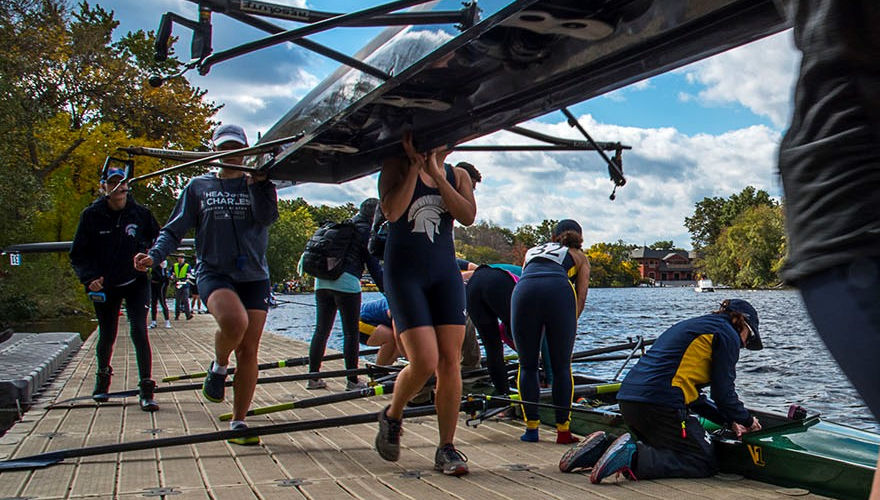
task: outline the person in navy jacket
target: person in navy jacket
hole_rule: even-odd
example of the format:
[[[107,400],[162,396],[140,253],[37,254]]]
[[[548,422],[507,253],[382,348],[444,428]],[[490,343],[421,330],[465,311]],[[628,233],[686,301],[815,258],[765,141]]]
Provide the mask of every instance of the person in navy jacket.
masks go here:
[[[630,478],[709,477],[718,471],[711,440],[694,413],[721,425],[728,425],[737,435],[761,429],[761,423],[743,405],[735,390],[736,367],[741,349],[759,350],[763,347],[758,331],[759,324],[757,312],[747,300],[731,299],[722,302],[720,308],[711,314],[679,322],[665,331],[623,380],[618,395],[620,411],[635,437],[627,433],[619,437],[594,464],[591,481],[595,483],[616,472],[623,472]],[[700,391],[707,387],[710,391],[711,400]]]

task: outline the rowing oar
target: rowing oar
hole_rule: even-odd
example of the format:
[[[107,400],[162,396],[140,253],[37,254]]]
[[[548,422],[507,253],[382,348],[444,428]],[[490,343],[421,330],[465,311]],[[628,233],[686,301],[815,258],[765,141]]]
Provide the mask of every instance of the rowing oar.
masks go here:
[[[385,367],[372,364],[365,368],[342,370],[304,373],[280,376],[259,378],[255,383],[262,384],[277,383],[325,378],[332,378],[362,375],[386,374],[390,371],[396,371],[398,367]],[[153,393],[164,393],[202,389],[203,383],[194,383],[173,386],[157,387]],[[124,398],[139,395],[139,389],[107,393],[100,396],[108,398]],[[68,399],[53,404],[46,409],[58,408],[67,403],[93,399],[93,395],[87,395]],[[224,385],[228,387],[234,385],[234,380],[227,380]]]
[[[305,365],[309,363],[309,356],[294,358],[272,362],[265,363],[257,365],[258,370],[265,370],[269,369],[299,366]],[[169,382],[181,380],[200,378],[204,378],[207,374],[206,372],[195,372],[186,374],[164,377],[161,382]],[[321,361],[327,361],[340,359],[344,359],[344,353],[337,353],[324,356]],[[359,355],[369,355],[378,353],[379,349],[367,349],[359,352]],[[227,373],[234,374],[236,368],[230,368]]]
[[[629,359],[631,356],[624,354],[618,354],[620,355],[601,356],[597,356],[574,359],[573,358],[572,363],[586,363],[595,362],[612,361]],[[640,358],[642,355],[633,355],[632,358]]]
[[[653,339],[640,341],[638,340],[622,344],[583,351],[572,353],[572,360],[583,358],[630,349],[634,349],[641,346],[647,346],[651,345],[656,341]]]
[[[287,410],[307,408],[356,399],[383,395],[392,393],[394,388],[395,382],[391,381],[370,387],[349,391],[284,403],[251,409],[246,414],[246,416],[263,415]],[[232,419],[233,413],[226,413],[221,415],[217,418],[222,421],[227,421]]]
[[[481,394],[470,394],[466,396],[467,401],[480,400],[485,400],[486,404],[482,412],[473,416],[465,422],[467,426],[476,428],[484,421],[500,413],[505,410],[518,404],[534,404],[540,407],[549,407],[555,409],[569,409],[550,404],[525,402],[521,401],[520,394],[511,394],[509,398],[500,396]],[[614,383],[612,384],[593,384],[577,385],[573,387],[573,392],[574,396],[591,396],[614,393],[619,390],[620,383]],[[542,390],[539,395],[540,399],[548,398],[552,393],[547,390]],[[571,410],[576,411],[586,411],[578,406],[573,405]],[[499,406],[493,407],[492,402],[499,402],[506,403]]]
[[[247,429],[217,431],[191,435],[95,446],[54,451],[10,460],[0,461],[0,471],[43,468],[58,463],[68,458],[82,457],[185,445],[239,438],[243,438],[360,424],[377,422],[379,412],[283,423],[252,427]],[[434,405],[422,407],[404,409],[403,418],[409,418],[432,415],[436,413]],[[482,403],[478,401],[462,401],[461,411],[475,411]]]

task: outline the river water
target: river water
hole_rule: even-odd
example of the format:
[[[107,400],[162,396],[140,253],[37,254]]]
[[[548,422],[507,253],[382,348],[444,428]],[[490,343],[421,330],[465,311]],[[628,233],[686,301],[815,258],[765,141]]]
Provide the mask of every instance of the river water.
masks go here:
[[[761,351],[741,351],[737,372],[737,391],[747,406],[784,414],[792,402],[804,406],[810,414],[818,412],[829,420],[876,432],[880,427],[833,360],[814,330],[797,291],[791,290],[750,291],[746,290],[722,290],[715,293],[695,293],[692,288],[625,288],[621,289],[590,289],[586,308],[580,319],[575,351],[618,344],[636,335],[642,335],[647,339],[654,338],[677,321],[712,312],[724,298],[741,298],[750,301],[759,313],[761,334],[765,348]],[[296,302],[283,304],[270,311],[266,329],[306,342],[310,340],[315,324],[314,297],[310,295],[281,295],[280,300]],[[575,365],[577,370],[592,376],[607,378],[613,377],[623,361]],[[338,316],[328,346],[340,350],[343,344]],[[379,293],[364,293],[363,301],[379,298]]]

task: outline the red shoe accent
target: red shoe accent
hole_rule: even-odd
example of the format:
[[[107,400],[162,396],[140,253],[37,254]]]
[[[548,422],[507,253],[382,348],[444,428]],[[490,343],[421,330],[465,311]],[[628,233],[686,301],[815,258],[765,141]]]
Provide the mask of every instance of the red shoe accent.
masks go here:
[[[571,444],[579,442],[579,438],[572,435],[571,431],[557,431],[556,444]]]

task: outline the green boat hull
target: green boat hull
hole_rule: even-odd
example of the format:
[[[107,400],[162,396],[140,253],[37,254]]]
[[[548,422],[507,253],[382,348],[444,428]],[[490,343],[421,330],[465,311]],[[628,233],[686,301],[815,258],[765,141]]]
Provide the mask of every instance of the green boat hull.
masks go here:
[[[880,447],[880,435],[823,420],[817,415],[798,420],[781,415],[752,410],[762,423],[763,429],[758,432],[747,434],[739,441],[720,431],[718,426],[708,421],[703,425],[713,433],[719,465],[722,472],[739,474],[751,479],[781,486],[807,489],[813,493],[843,499],[864,499],[869,496]],[[613,435],[619,435],[628,430],[611,397],[604,395],[599,403],[608,403],[593,409],[586,407],[571,414],[571,431],[577,434],[584,435],[601,430]],[[541,422],[550,425],[555,425],[554,409],[540,408]],[[575,383],[597,383],[598,379],[583,379]]]

